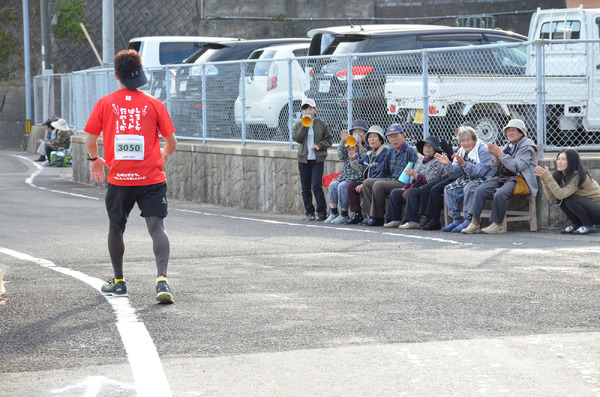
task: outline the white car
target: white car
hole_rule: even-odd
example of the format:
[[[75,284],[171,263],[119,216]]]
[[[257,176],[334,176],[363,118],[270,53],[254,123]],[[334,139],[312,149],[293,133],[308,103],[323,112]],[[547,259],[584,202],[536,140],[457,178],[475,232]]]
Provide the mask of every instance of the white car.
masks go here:
[[[246,126],[252,128],[260,126],[270,128],[276,128],[287,133],[288,129],[289,99],[289,66],[291,65],[293,109],[295,119],[299,116],[301,102],[303,98],[303,92],[307,87],[305,69],[306,59],[295,59],[307,55],[309,43],[281,45],[255,50],[249,58],[258,62],[247,63],[247,71],[240,84],[245,84],[245,120]],[[235,103],[235,120],[238,125],[242,125],[242,89]],[[287,61],[291,58],[291,63]]]

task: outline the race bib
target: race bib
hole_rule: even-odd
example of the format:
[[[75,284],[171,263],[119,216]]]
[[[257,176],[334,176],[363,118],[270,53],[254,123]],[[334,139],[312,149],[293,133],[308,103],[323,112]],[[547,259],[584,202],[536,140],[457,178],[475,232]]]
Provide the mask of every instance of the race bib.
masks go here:
[[[114,150],[115,156],[115,160],[144,160],[144,137],[140,135],[134,135],[120,134],[115,136],[115,146]]]

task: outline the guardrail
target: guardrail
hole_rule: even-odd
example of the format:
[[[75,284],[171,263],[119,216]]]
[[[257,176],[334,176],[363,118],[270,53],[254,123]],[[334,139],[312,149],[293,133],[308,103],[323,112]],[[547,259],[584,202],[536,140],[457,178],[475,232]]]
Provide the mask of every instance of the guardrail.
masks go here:
[[[386,127],[392,123],[404,124],[409,142],[413,143],[430,134],[453,141],[455,128],[466,121],[474,123],[482,140],[503,142],[502,126],[511,118],[522,118],[529,129],[529,135],[545,151],[572,145],[581,150],[600,150],[600,72],[596,64],[600,58],[600,40],[563,40],[446,48],[411,51],[294,58],[176,65],[147,69],[148,84],[141,89],[159,98],[166,104],[177,130],[177,137],[206,141],[217,140],[273,142],[288,142],[292,147],[291,127],[299,118],[301,100],[307,96],[316,99],[318,116],[329,122],[334,133],[334,142],[339,142],[339,132],[358,118]],[[49,115],[60,115],[81,132],[97,99],[119,88],[112,68],[97,68],[68,74],[36,76],[34,80],[35,122],[41,124]]]

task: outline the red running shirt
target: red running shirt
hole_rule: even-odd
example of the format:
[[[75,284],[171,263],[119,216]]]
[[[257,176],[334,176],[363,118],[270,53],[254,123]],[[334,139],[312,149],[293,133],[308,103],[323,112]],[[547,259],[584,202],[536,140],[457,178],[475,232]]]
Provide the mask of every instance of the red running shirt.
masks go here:
[[[83,131],[99,136],[102,132],[103,138],[105,160],[110,170],[108,176],[108,182],[115,185],[126,186],[135,186],[150,185],[165,182],[166,178],[160,152],[160,142],[159,133],[164,138],[174,133],[175,129],[165,106],[161,101],[137,89],[121,89],[103,97],[95,105]]]

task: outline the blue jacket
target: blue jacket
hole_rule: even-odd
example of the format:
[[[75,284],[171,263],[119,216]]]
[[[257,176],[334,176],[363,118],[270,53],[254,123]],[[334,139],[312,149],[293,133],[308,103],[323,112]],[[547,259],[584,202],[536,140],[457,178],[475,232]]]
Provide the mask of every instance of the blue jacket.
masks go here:
[[[388,147],[382,145],[376,150],[371,150],[361,158],[354,160],[350,164],[353,169],[364,174],[363,175],[364,179],[373,178],[379,178],[383,177],[383,168]]]

